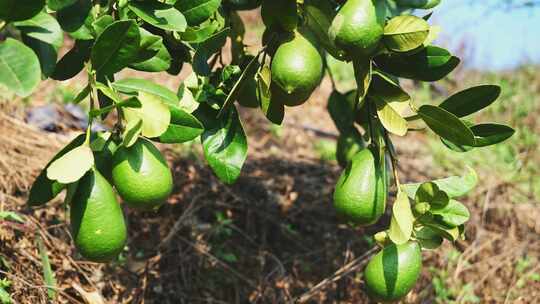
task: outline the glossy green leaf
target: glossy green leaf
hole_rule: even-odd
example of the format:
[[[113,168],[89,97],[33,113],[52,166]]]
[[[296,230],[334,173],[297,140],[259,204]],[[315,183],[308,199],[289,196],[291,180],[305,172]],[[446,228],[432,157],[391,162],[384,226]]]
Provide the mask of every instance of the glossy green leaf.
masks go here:
[[[424,42],[428,36],[429,32],[429,26],[426,20],[412,15],[401,15],[390,19],[384,29],[383,43],[391,50],[397,52],[406,52],[411,51],[423,45]]]
[[[122,135],[123,143],[124,147],[131,147],[137,140],[142,131],[143,122],[141,118],[139,116],[135,115],[130,115],[126,117],[127,122],[126,126]]]
[[[238,97],[241,91],[249,80],[253,80],[256,74],[259,69],[260,65],[258,61],[258,57],[254,57],[247,65],[236,82],[227,96],[221,109],[219,115],[221,115]]]
[[[87,171],[94,165],[94,159],[92,151],[90,147],[84,144],[73,149],[51,163],[47,170],[47,178],[51,180],[55,180],[63,184],[67,184],[75,182],[82,178]]]
[[[375,61],[378,67],[387,72],[398,77],[407,78],[424,81],[437,81],[445,77],[457,67],[460,62],[459,58],[453,56],[446,50],[442,48],[434,46],[428,46],[420,51],[411,55],[405,54],[383,54],[375,57]]]
[[[138,25],[132,20],[126,20],[122,21],[117,21],[106,27],[102,34],[96,40],[91,52],[91,61],[95,70],[104,74],[109,75],[113,74],[123,69],[135,60],[138,53],[140,42],[140,35]]]
[[[448,204],[443,207],[439,208],[432,208],[430,212],[434,215],[434,219],[439,222],[451,228],[456,227],[463,224],[469,220],[470,216],[469,210],[461,203],[455,200],[450,200]]]
[[[226,28],[216,33],[206,40],[198,45],[195,53],[193,57],[193,61],[192,65],[195,73],[201,76],[210,76],[211,68],[208,64],[208,59],[225,45],[226,40],[230,31],[230,28]]]
[[[93,29],[96,37],[100,36],[106,28],[110,25],[115,21],[113,17],[110,15],[104,15],[93,21],[92,26]]]
[[[327,109],[334,123],[339,131],[343,133],[349,131],[353,125],[356,118],[356,105],[357,107],[356,91],[352,90],[346,94],[342,94],[337,91],[332,92],[328,100]]]
[[[84,143],[85,138],[85,134],[80,134],[63,148],[54,156],[40,173],[34,182],[30,190],[27,203],[31,206],[38,206],[46,203],[56,197],[65,187],[65,185],[47,178],[47,170],[51,164],[53,162],[63,156],[70,151]]]
[[[450,198],[455,198],[463,196],[471,191],[476,185],[478,181],[478,177],[476,173],[472,168],[468,167],[466,173],[462,176],[452,176],[447,178],[431,181],[438,186],[440,190],[445,192]],[[406,192],[410,198],[414,199],[418,189],[423,183],[413,183],[411,184],[406,184],[402,185],[402,189]]]
[[[111,86],[120,92],[128,94],[134,94],[139,92],[143,92],[155,95],[160,97],[166,102],[170,102],[175,104],[179,102],[178,96],[174,92],[169,89],[154,82],[149,80],[137,78],[126,78],[115,81]]]
[[[429,127],[432,130],[438,135],[456,144],[472,146],[475,144],[475,140],[473,132],[457,117],[453,114],[439,107],[428,105],[424,105],[419,108],[418,113],[420,116]]]
[[[182,1],[182,0],[176,2],[175,6],[179,11],[183,13],[189,25],[197,25],[210,18],[218,9],[221,3],[221,0],[198,0]]]
[[[185,111],[189,113],[193,113],[199,106],[200,105],[195,99],[190,89],[186,87],[182,84],[179,89],[177,95],[180,99],[180,102],[179,107]]]
[[[391,105],[382,99],[375,95],[373,98],[375,102],[378,117],[381,123],[387,131],[396,135],[401,136],[406,135],[408,129],[407,122]]]
[[[163,143],[181,143],[190,141],[196,138],[202,134],[204,130],[204,127],[200,121],[196,117],[180,108],[179,106],[174,108],[170,108],[171,112],[171,120],[170,124],[165,132],[159,137],[159,141]]]
[[[433,208],[441,208],[445,206],[449,203],[449,196],[445,192],[440,190],[438,186],[432,182],[428,182],[421,184],[417,191],[416,190],[415,199],[416,203],[427,203]]]
[[[201,136],[205,158],[214,172],[223,183],[230,184],[235,182],[239,176],[243,165],[247,156],[247,140],[241,123],[235,108],[231,107],[227,116],[222,119],[218,128],[207,130]]]
[[[138,117],[142,120],[142,129],[141,131],[142,135],[151,138],[158,137],[166,131],[171,121],[171,114],[168,106],[162,100],[160,96],[140,91],[138,95],[138,98],[142,106],[139,108],[125,108],[124,111],[125,117],[128,122],[134,120]]]
[[[206,40],[210,37],[216,32],[221,29],[221,23],[214,20],[209,20],[197,26],[191,26],[186,29],[181,35],[182,40],[191,43],[200,43]]]
[[[368,92],[368,90],[372,81],[372,59],[366,60],[357,60],[353,61],[354,72],[357,86],[358,100],[359,105],[362,104]]]
[[[55,69],[51,77],[56,80],[62,81],[70,79],[77,75],[77,74],[83,70],[86,61],[88,61],[90,57],[90,52],[93,41],[89,40],[76,40],[73,48],[68,51],[56,64]]]
[[[186,19],[183,14],[174,7],[174,6],[153,0],[148,0],[144,1],[131,1],[128,5],[131,10],[139,17],[146,22],[158,28],[165,30],[182,32],[186,29],[187,25]],[[192,1],[178,1],[181,2],[188,3]]]
[[[4,42],[0,43],[0,85],[5,86],[5,88],[12,91],[16,94],[22,97],[26,97],[32,93],[39,83],[41,79],[41,72],[39,60],[33,51],[28,47],[19,41],[12,38],[8,38]]]
[[[130,66],[132,68],[140,71],[153,72],[159,72],[168,70],[170,68],[172,60],[170,53],[163,42],[163,38],[160,36],[152,34],[143,28],[139,28],[141,37],[141,42],[137,57]]]
[[[463,117],[477,112],[484,108],[488,107],[490,105],[500,96],[501,88],[495,85],[481,85],[464,90],[451,96],[438,106],[459,117]]]
[[[408,198],[405,192],[400,191],[397,193],[397,197],[392,208],[392,216],[390,226],[388,233],[391,240],[396,244],[403,244],[407,242],[410,238],[412,234],[414,218]]]
[[[318,41],[324,48],[327,52],[335,58],[340,59],[344,59],[344,52],[338,49],[328,35],[329,28],[336,13],[331,4],[331,3],[326,0],[306,0],[303,7],[305,14],[305,24],[316,37]]]
[[[482,147],[497,144],[504,141],[509,138],[515,133],[514,129],[508,126],[499,124],[490,123],[486,124],[480,124],[470,127],[475,136],[476,147]]]
[[[45,4],[45,0],[0,0],[0,19],[8,22],[25,20],[31,18],[40,12],[44,8]]]
[[[441,246],[443,242],[443,238],[433,229],[429,227],[423,227],[418,231],[417,231],[415,235],[420,244],[423,249],[436,249]]]
[[[77,0],[47,0],[47,7],[54,11],[57,11],[61,9],[69,6],[74,4]]]
[[[442,0],[396,0],[396,3],[400,6],[408,8],[423,9],[431,9],[440,4]]]
[[[94,39],[92,25],[94,18],[93,14],[91,14],[92,6],[92,2],[87,0],[78,0],[71,5],[64,7],[56,13],[57,20],[63,30],[69,33],[72,38],[80,40],[90,40]]]
[[[257,96],[262,111],[268,120],[274,124],[281,125],[283,121],[284,117],[285,108],[283,104],[272,100],[270,87],[271,85],[271,72],[268,66],[264,66],[259,72],[256,77],[257,85]]]

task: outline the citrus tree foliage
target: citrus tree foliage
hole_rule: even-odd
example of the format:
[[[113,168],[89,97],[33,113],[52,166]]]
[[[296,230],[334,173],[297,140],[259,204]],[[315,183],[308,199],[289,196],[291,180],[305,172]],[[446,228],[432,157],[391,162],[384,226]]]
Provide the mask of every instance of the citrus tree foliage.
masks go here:
[[[28,97],[43,79],[67,80],[82,72],[87,76],[86,84],[73,101],[90,100],[88,129],[57,153],[37,178],[30,192],[28,203],[32,206],[43,205],[67,189],[66,201],[71,207],[71,222],[76,246],[87,259],[102,262],[111,260],[122,250],[126,239],[125,223],[117,205],[115,191],[132,208],[147,210],[158,208],[172,191],[172,175],[163,157],[151,142],[171,144],[200,140],[208,165],[223,183],[233,184],[240,174],[248,153],[246,134],[237,110],[238,106],[257,108],[274,124],[281,124],[289,106],[300,106],[308,100],[326,72],[332,73],[331,61],[349,65],[355,70],[356,88],[350,92],[334,91],[328,100],[328,110],[340,133],[337,158],[344,169],[334,192],[334,207],[339,218],[353,225],[373,225],[385,213],[389,187],[394,184],[397,194],[390,211],[390,226],[375,235],[376,242],[386,249],[369,264],[366,285],[374,298],[394,300],[404,295],[414,286],[421,264],[418,248],[435,249],[445,240],[454,242],[463,236],[469,210],[459,200],[478,183],[472,168],[462,175],[401,185],[397,166],[398,158],[391,136],[407,137],[411,129],[434,132],[448,149],[462,152],[499,143],[512,136],[515,130],[502,124],[476,121],[471,115],[491,105],[499,96],[501,88],[491,85],[479,85],[454,94],[437,106],[428,100],[413,101],[400,84],[401,79],[433,82],[445,78],[461,61],[447,50],[432,44],[441,29],[428,23],[431,14],[425,10],[435,8],[441,0],[302,0],[0,0],[0,84],[18,96]],[[243,43],[245,29],[237,11],[261,7],[261,15],[266,26],[260,50],[250,54]],[[118,72],[128,69],[151,73],[160,72],[178,75],[184,65],[190,65],[193,72],[175,92],[149,79],[119,77]],[[114,120],[114,128],[103,132],[91,132],[92,123],[106,119]],[[222,50],[229,39],[232,61],[223,63]],[[58,51],[65,43],[66,34],[73,42],[68,52],[60,57]],[[377,278],[402,286],[395,290],[377,284]],[[388,266],[387,257],[401,263],[414,263],[412,267]],[[411,273],[402,280],[401,268],[408,268]]]

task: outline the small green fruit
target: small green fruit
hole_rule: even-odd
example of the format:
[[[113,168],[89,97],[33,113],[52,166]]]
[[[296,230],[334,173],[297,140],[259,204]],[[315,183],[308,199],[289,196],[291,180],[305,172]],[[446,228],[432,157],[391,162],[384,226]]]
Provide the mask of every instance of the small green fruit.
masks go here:
[[[366,268],[364,274],[367,292],[370,296],[379,301],[396,301],[408,294],[415,284],[419,277],[422,264],[422,258],[420,245],[416,242],[411,241],[401,245],[392,244],[386,247],[371,259]]]
[[[272,86],[271,84],[272,99],[285,105],[292,106],[300,105],[304,103],[319,84],[323,75],[323,65],[322,58],[319,52],[312,42],[299,33],[296,33],[293,39],[282,44],[277,50],[272,60],[271,69]]]
[[[377,48],[384,32],[386,13],[385,1],[373,0],[348,0],[340,9],[334,18],[329,29],[329,35],[330,39],[336,46],[344,51],[348,57],[355,58],[364,58],[372,55]]]
[[[385,210],[387,191],[387,176],[384,162],[381,165],[375,158],[373,152],[369,149],[364,149],[356,154],[349,163],[337,182],[333,197],[334,199],[334,207],[339,217],[343,218],[350,223],[363,226],[371,225],[377,222]]]
[[[164,158],[156,147],[149,141],[145,139],[139,138],[135,144],[128,148],[121,146],[116,152],[113,159],[113,167],[112,176],[114,185],[121,196],[130,207],[146,210],[151,210],[156,208],[163,204],[171,193],[173,184],[172,178],[172,174]]]
[[[363,139],[361,134],[354,128],[349,131],[341,134],[340,135],[337,142],[336,158],[341,167],[346,167],[347,165],[357,153],[365,148],[365,143]]]
[[[122,211],[112,187],[108,182],[98,171],[93,169],[87,173],[79,182],[71,201],[71,208],[70,213],[72,234],[75,244],[82,256],[89,260],[96,262],[107,262],[112,260],[123,250],[127,237],[126,227]]]
[[[287,31],[293,31],[297,28],[298,22],[297,7],[296,0],[264,0],[261,6],[261,15],[263,22],[267,28],[278,28]]]

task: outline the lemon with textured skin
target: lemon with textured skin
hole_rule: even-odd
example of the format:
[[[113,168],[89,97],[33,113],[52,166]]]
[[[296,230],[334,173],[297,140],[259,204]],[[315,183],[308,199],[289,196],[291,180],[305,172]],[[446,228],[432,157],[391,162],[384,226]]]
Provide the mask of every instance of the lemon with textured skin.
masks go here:
[[[323,63],[321,55],[315,45],[309,40],[301,34],[297,32],[293,39],[285,42],[279,46],[272,59],[271,68],[271,75],[272,83],[271,87],[272,93],[272,98],[285,105],[292,106],[296,106],[304,103],[319,84],[323,75]]]
[[[347,165],[357,153],[365,148],[365,143],[363,139],[361,134],[354,128],[347,132],[341,133],[338,139],[337,143],[336,154],[336,158],[341,167],[346,167]]]
[[[173,184],[172,178],[172,174],[164,158],[156,147],[149,141],[140,137],[131,147],[119,147],[113,157],[113,165],[112,176],[114,185],[120,195],[129,207],[145,210],[151,210],[156,208],[163,204],[171,193]]]
[[[392,244],[386,247],[371,259],[366,268],[364,274],[367,292],[374,299],[380,301],[396,301],[407,295],[414,286],[419,277],[422,264],[421,248],[417,242],[410,241],[401,245]]]
[[[328,32],[330,39],[336,47],[341,49],[351,58],[364,58],[372,55],[379,45],[383,35],[386,15],[386,11],[385,1],[373,0],[348,0],[340,9],[334,18]]]
[[[351,160],[337,182],[333,197],[334,201],[334,207],[338,215],[349,223],[362,226],[372,225],[377,222],[385,211],[387,191],[387,177],[385,164],[380,164],[376,159],[373,152],[369,149],[365,149],[355,154]]]
[[[107,262],[112,260],[123,250],[127,237],[127,231],[122,211],[112,187],[104,177],[97,170],[92,169],[79,181],[71,202],[70,214],[72,235],[76,246],[83,257],[94,262]]]

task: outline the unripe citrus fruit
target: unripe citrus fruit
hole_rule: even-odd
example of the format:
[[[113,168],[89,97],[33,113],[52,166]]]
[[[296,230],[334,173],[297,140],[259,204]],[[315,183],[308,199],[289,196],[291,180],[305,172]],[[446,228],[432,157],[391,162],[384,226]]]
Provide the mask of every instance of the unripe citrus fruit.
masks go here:
[[[323,64],[321,56],[319,52],[312,42],[299,33],[296,33],[293,39],[280,45],[275,54],[272,60],[271,67],[272,91],[272,99],[277,98],[276,101],[289,106],[294,106],[299,105],[306,101],[314,90],[319,84],[323,75]]]
[[[149,141],[145,139],[139,138],[135,144],[127,148],[123,146],[119,148],[114,155],[112,176],[114,185],[120,195],[130,207],[146,210],[154,209],[164,203],[172,191],[172,174],[164,158],[156,147]]]
[[[392,244],[386,247],[371,259],[366,268],[364,274],[367,292],[370,296],[379,301],[396,301],[408,294],[415,284],[420,274],[422,262],[421,249],[417,242],[411,241],[401,245]]]
[[[297,5],[295,0],[264,0],[261,6],[261,15],[263,22],[267,28],[277,28],[288,31],[292,31],[296,29],[298,24]]]
[[[334,207],[339,217],[343,218],[350,223],[363,226],[371,225],[378,221],[384,212],[386,203],[387,187],[385,163],[381,164],[375,159],[373,152],[369,149],[364,149],[356,154],[351,160],[337,182],[333,197],[334,201]]]
[[[374,0],[348,0],[340,9],[334,18],[329,29],[329,36],[332,42],[346,53],[348,57],[355,58],[361,58],[372,55],[378,46],[383,34],[386,14],[386,10],[384,1]]]
[[[70,213],[72,234],[75,244],[82,256],[89,260],[96,262],[107,262],[115,258],[123,249],[127,238],[126,227],[122,211],[112,187],[104,177],[97,170],[92,169],[79,181],[71,202],[71,208]]]
[[[340,135],[337,142],[336,158],[341,167],[346,167],[347,165],[358,152],[365,148],[365,143],[363,139],[361,134],[354,128],[349,131],[341,134]]]

